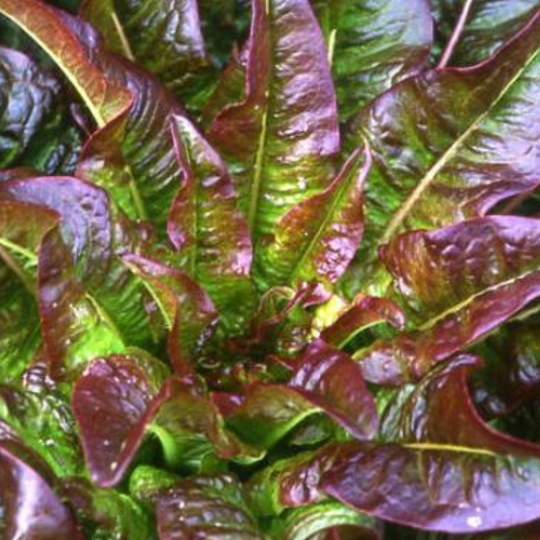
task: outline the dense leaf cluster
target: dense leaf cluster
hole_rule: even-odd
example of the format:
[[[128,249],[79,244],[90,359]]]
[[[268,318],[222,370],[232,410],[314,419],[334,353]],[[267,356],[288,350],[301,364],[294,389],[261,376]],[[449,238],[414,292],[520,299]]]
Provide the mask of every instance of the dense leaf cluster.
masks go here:
[[[522,540],[540,538],[540,319],[540,219],[537,190],[540,183],[540,2],[536,0],[93,0],[0,0],[0,539],[80,539],[429,539],[471,538]]]

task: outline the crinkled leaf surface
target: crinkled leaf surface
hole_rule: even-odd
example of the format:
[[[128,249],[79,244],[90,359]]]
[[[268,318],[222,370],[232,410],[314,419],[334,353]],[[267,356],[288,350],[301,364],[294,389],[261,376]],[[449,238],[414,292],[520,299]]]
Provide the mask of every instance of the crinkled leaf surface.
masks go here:
[[[184,179],[184,184],[173,202],[168,223],[168,234],[179,253],[183,268],[207,290],[228,324],[235,326],[249,315],[252,302],[252,287],[250,279],[252,248],[247,223],[237,207],[237,199],[234,186],[227,170],[220,157],[206,141],[189,120],[177,115],[172,121],[172,130]]]
[[[345,119],[359,110],[374,98],[401,80],[422,70],[428,59],[432,42],[432,21],[429,2],[425,0],[400,1],[394,0],[384,2],[369,0],[311,0],[326,38],[329,57],[337,90],[340,116]]]
[[[86,0],[80,13],[100,31],[110,49],[138,63],[159,77],[167,87],[180,96],[188,97],[194,92],[190,87],[197,86],[199,81],[192,75],[207,65],[205,48],[200,26],[197,4],[196,0],[176,0],[165,2],[158,0],[147,1],[117,0]]]
[[[252,235],[256,240],[273,232],[275,223],[289,208],[327,185],[331,174],[332,158],[338,150],[339,138],[335,98],[322,35],[307,0],[268,1],[254,0],[247,66],[246,96],[242,103],[225,108],[214,120],[208,132],[210,140],[232,165],[232,171],[237,181],[241,206],[247,217]]]
[[[535,122],[530,122],[538,110],[536,84],[539,74],[540,14],[536,13],[525,29],[496,56],[485,63],[470,69],[433,70],[406,80],[377,99],[356,118],[356,134],[367,139],[373,151],[374,164],[366,186],[366,238],[364,244],[364,257],[372,257],[377,243],[388,241],[405,228],[431,228],[484,213],[500,200],[532,189],[538,184],[538,149]]]
[[[73,402],[73,410],[81,431],[83,446],[88,467],[94,482],[99,486],[109,486],[118,482],[138,449],[144,432],[144,425],[139,427],[139,422],[153,397],[157,394],[167,373],[166,367],[143,353],[134,351],[130,354],[111,356],[107,358],[96,359],[81,376],[74,387]]]
[[[466,375],[479,360],[469,356],[461,356],[434,370],[410,393],[407,399],[389,403],[382,430],[382,437],[394,443],[357,449],[352,446],[336,459],[332,470],[323,481],[323,489],[340,500],[380,517],[417,527],[458,533],[508,527],[537,519],[540,511],[537,494],[540,469],[540,447],[497,432],[483,423],[474,408],[467,388]]]
[[[266,537],[260,532],[256,522],[243,499],[241,484],[231,475],[222,474],[210,477],[196,476],[182,481],[158,494],[156,503],[158,527],[160,538],[167,540],[178,538],[234,538],[240,540],[262,540]]]
[[[321,411],[327,414],[359,439],[369,439],[376,433],[378,422],[374,400],[365,385],[360,366],[345,354],[319,340],[312,343],[303,355],[297,358],[298,366],[290,381],[288,386],[282,385],[259,384],[247,389],[245,399],[227,417],[227,423],[247,442],[265,448],[269,448],[309,416]]]
[[[358,150],[351,156],[330,186],[320,193],[304,200],[290,209],[276,224],[275,241],[266,249],[262,246],[256,273],[272,285],[315,281],[330,284],[334,283],[344,272],[359,246],[363,231],[362,195],[364,180],[368,173],[371,165],[369,151],[363,152]]]
[[[391,340],[381,340],[365,351],[360,351],[355,355],[363,364],[364,374],[368,380],[387,381],[420,377],[435,363],[445,359],[489,333],[513,316],[538,297],[540,276],[537,263],[540,222],[534,218],[494,217],[473,219],[432,232],[420,231],[407,233],[398,237],[381,251],[383,259],[392,273],[402,305],[409,310],[411,321],[416,322],[416,329],[399,335]],[[436,284],[430,279],[434,276],[440,277]]]
[[[62,71],[79,94],[91,113],[97,124],[103,126],[108,121],[113,119],[129,105],[130,97],[127,91],[106,79],[103,74],[89,59],[84,49],[64,21],[54,9],[38,0],[29,0],[22,3],[17,0],[1,0],[0,5],[0,13],[20,27],[34,40],[42,47]]]
[[[475,64],[491,56],[505,44],[503,43],[518,32],[527,22],[539,5],[538,0],[501,0],[495,3],[488,0],[476,0],[470,4],[463,29],[459,35],[449,63],[454,66],[463,66]],[[448,43],[466,3],[459,0],[431,0],[437,32],[436,50],[444,48]]]
[[[58,216],[52,211],[30,204],[12,201],[0,200],[0,297],[2,301],[0,311],[0,374],[3,381],[16,379],[23,371],[40,344],[40,337],[37,298],[37,269],[39,248],[45,234],[58,225]]]
[[[162,315],[169,330],[168,347],[170,358],[177,375],[191,379],[194,360],[206,342],[212,335],[217,322],[217,313],[210,299],[204,290],[194,281],[182,272],[176,269],[139,256],[131,255],[126,255],[123,260],[127,265],[139,278],[155,299]]]
[[[29,57],[19,52],[0,47],[0,166],[4,168],[16,165],[33,166],[49,173],[74,169],[76,159],[80,149],[80,136],[77,129],[69,121],[69,114],[60,106],[62,98],[66,99],[59,82],[50,72],[37,64]]]

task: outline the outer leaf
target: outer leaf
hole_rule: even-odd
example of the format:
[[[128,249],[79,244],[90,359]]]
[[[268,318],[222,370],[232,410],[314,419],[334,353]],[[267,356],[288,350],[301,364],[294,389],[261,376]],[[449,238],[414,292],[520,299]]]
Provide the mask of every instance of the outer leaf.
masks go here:
[[[2,104],[0,118],[0,166],[4,168],[15,164],[33,166],[51,172],[61,169],[73,169],[75,159],[80,149],[80,137],[74,126],[70,125],[64,112],[58,107],[62,94],[60,84],[49,72],[35,64],[31,59],[20,53],[0,47],[0,93]]]
[[[0,197],[42,205],[58,213],[61,219],[61,231],[64,242],[70,250],[76,276],[80,282],[109,316],[122,334],[135,344],[147,345],[154,336],[150,335],[147,312],[144,305],[148,300],[145,290],[125,267],[118,255],[123,252],[137,250],[142,242],[137,237],[135,241],[129,236],[138,237],[140,232],[122,221],[114,223],[106,193],[92,185],[74,178],[66,177],[38,177],[15,181],[7,181],[0,183]]]
[[[0,311],[0,373],[3,381],[14,380],[24,371],[27,363],[35,352],[40,342],[39,322],[36,299],[38,250],[44,235],[58,224],[58,216],[53,212],[35,205],[2,200],[0,206],[0,297],[2,301]]]
[[[466,66],[479,62],[493,55],[503,46],[505,41],[518,32],[528,21],[539,6],[538,0],[501,0],[494,4],[488,0],[477,0],[471,4],[463,29],[458,34],[458,38],[450,59],[450,64]],[[447,45],[460,17],[465,3],[457,0],[432,0],[432,5],[437,28],[439,49]]]
[[[540,60],[537,53],[540,47],[540,12],[538,12],[523,31],[494,58],[472,69],[431,71],[405,81],[379,98],[356,119],[356,134],[368,139],[374,155],[374,166],[367,185],[367,215],[365,248],[369,257],[377,243],[388,241],[404,228],[431,228],[485,212],[501,199],[528,191],[536,186],[539,149],[537,144],[536,123],[530,121],[539,110],[536,86],[540,71]]]
[[[331,173],[331,158],[337,153],[339,142],[336,107],[329,67],[326,61],[323,39],[307,0],[253,0],[253,13],[250,39],[245,100],[240,104],[226,108],[215,119],[209,131],[210,140],[234,166],[233,172],[238,181],[241,205],[246,215],[255,240],[272,233],[276,222],[288,209],[325,186]]]
[[[88,467],[93,480],[98,486],[107,487],[119,481],[139,447],[145,426],[138,427],[139,421],[153,397],[157,394],[166,374],[167,368],[146,355],[134,351],[125,357],[117,355],[95,360],[76,383],[73,395],[73,410],[81,431],[81,439]]]
[[[53,490],[50,472],[21,442],[16,439],[2,422],[0,426],[0,494],[0,534],[5,538],[36,538],[36,540],[55,537],[61,540],[84,540],[69,510]]]
[[[170,115],[182,113],[182,109],[174,98],[159,81],[127,61],[108,53],[101,39],[91,26],[78,19],[65,17],[71,32],[78,36],[85,48],[87,55],[92,58],[109,79],[129,90],[133,97],[133,106],[105,127],[94,134],[86,146],[79,172],[82,176],[107,188],[118,201],[124,211],[132,218],[151,219],[159,225],[166,223],[168,210],[181,181],[172,140],[169,130]]]
[[[195,470],[204,468],[206,460],[212,466],[217,456],[227,459],[238,457],[252,459],[259,456],[236,441],[235,437],[224,430],[223,421],[216,408],[205,398],[196,394],[195,390],[174,379],[169,379],[158,393],[156,383],[135,362],[139,359],[120,356],[113,356],[106,359],[99,359],[92,363],[75,386],[73,401],[74,412],[80,426],[84,451],[94,483],[101,487],[111,487],[119,482],[143,441],[146,433],[152,432],[162,443],[164,455],[169,467]],[[108,423],[96,422],[96,418],[109,417]]]
[[[197,82],[191,75],[207,65],[204,43],[201,32],[196,0],[175,0],[165,3],[159,0],[145,1],[119,0],[87,0],[83,5],[81,15],[99,30],[111,50],[137,62],[156,75],[174,92],[181,95]]]
[[[392,340],[378,342],[368,349],[354,354],[362,361],[366,380],[396,382],[408,377],[415,379],[421,376],[435,363],[445,359],[489,333],[520,311],[540,295],[540,240],[540,220],[514,217],[490,217],[472,220],[432,232],[412,232],[399,237],[382,251],[384,259],[395,276],[397,287],[405,296],[404,301],[415,310],[411,313],[417,322],[423,322],[416,331],[401,334]],[[436,275],[442,280],[433,285],[431,278]],[[433,292],[426,295],[427,286]]]
[[[538,518],[540,511],[537,494],[540,471],[540,447],[497,432],[482,422],[474,408],[467,387],[467,373],[479,361],[473,357],[463,356],[433,370],[413,391],[405,401],[398,398],[399,403],[390,403],[382,432],[385,439],[399,442],[404,446],[390,445],[356,451],[341,463],[339,457],[324,483],[328,492],[343,501],[383,518],[417,527],[456,532],[481,531],[518,525]],[[406,485],[398,486],[401,477]]]
[[[101,71],[89,60],[85,51],[78,40],[74,37],[69,28],[55,10],[38,0],[29,0],[22,3],[17,0],[0,0],[0,13],[8,18],[23,30],[39,44],[56,63],[77,91],[99,126],[104,126],[106,122],[112,120],[130,104],[130,96],[124,89],[106,79]]]
[[[206,289],[229,324],[238,324],[235,318],[244,319],[249,315],[252,289],[249,277],[252,257],[252,247],[246,221],[237,208],[236,193],[227,169],[217,154],[188,120],[176,115],[172,124],[173,137],[184,178],[184,185],[177,195],[170,212],[168,227],[169,237],[180,253],[185,270]]]
[[[242,540],[264,538],[243,499],[240,483],[230,474],[210,477],[196,476],[180,482],[176,485],[160,493],[157,499],[156,509],[160,539],[169,540],[179,538],[226,538]]]
[[[463,450],[452,446],[421,444],[406,446],[393,445],[371,446],[358,444],[342,450],[342,454],[336,457],[331,472],[326,474],[321,486],[324,491],[346,504],[383,519],[426,529],[459,533],[480,532],[514,525],[537,519],[539,511],[538,504],[539,457],[519,457],[495,454],[490,452]]]
[[[311,0],[314,6],[327,41],[328,53],[337,90],[340,115],[344,120],[374,98],[401,80],[422,70],[428,60],[432,41],[432,20],[429,3],[425,0],[414,0],[405,2],[398,0],[383,2],[371,0]]]
[[[292,208],[276,224],[275,241],[259,257],[257,272],[271,284],[293,284],[305,281],[316,281],[326,283],[334,283],[343,273],[356,252],[360,243],[363,231],[362,196],[363,184],[372,163],[367,149],[365,157],[359,149],[348,160],[339,174],[329,187],[320,193],[303,201]]]

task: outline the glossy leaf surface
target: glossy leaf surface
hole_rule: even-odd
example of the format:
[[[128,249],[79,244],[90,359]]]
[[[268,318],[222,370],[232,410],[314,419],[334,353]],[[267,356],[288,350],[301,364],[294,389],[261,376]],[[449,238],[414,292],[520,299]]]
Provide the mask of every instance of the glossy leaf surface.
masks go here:
[[[250,229],[256,240],[273,232],[275,223],[289,208],[327,185],[331,171],[331,159],[338,150],[339,139],[335,98],[328,64],[326,60],[323,38],[307,0],[273,1],[254,0],[247,66],[246,96],[244,102],[227,108],[217,115],[209,129],[209,139],[232,165],[232,171],[238,183],[241,206],[247,217]]]
[[[261,540],[266,537],[259,531],[257,524],[243,500],[240,483],[230,474],[210,477],[198,476],[184,480],[160,493],[157,498],[157,515],[160,538],[169,539],[188,537],[199,538],[236,538],[240,540]]]
[[[536,174],[538,150],[536,146],[535,124],[529,121],[538,109],[535,85],[538,75],[538,58],[540,17],[537,13],[521,34],[512,40],[497,56],[472,69],[431,71],[405,81],[377,99],[355,119],[357,142],[361,142],[360,135],[368,140],[374,154],[374,166],[367,182],[366,199],[366,250],[373,250],[377,244],[387,242],[404,229],[431,228],[484,213],[500,200],[533,189],[539,182]]]
[[[70,31],[68,26],[54,9],[38,0],[30,0],[22,4],[16,0],[3,0],[0,4],[0,12],[20,27],[45,50],[62,71],[77,91],[88,108],[97,124],[102,126],[122,112],[130,103],[130,95],[122,88],[106,79],[103,74],[89,59],[86,52],[77,39]]]
[[[487,0],[479,0],[472,3],[466,17],[464,26],[460,33],[449,62],[453,66],[464,66],[471,65],[486,59],[492,55],[503,46],[505,42],[520,30],[527,22],[539,5],[537,0],[503,0],[495,4]],[[465,3],[457,0],[432,0],[432,6],[437,29],[437,36],[442,49],[447,45],[463,11]]]
[[[394,275],[397,289],[402,292],[402,301],[408,308],[412,307],[411,319],[417,321],[416,330],[401,334],[392,340],[381,340],[365,351],[359,351],[356,356],[362,361],[367,380],[394,381],[422,376],[434,363],[445,359],[489,333],[512,317],[538,297],[539,291],[539,277],[536,260],[538,223],[536,219],[513,217],[489,217],[472,220],[431,232],[411,232],[399,237],[382,251],[383,258]],[[429,286],[431,277],[437,275],[442,278],[435,288]],[[408,252],[398,262],[396,249]],[[454,261],[461,261],[458,274],[453,266]],[[513,251],[516,245],[520,246],[522,257]],[[423,274],[421,289],[416,278]]]
[[[371,100],[401,80],[422,70],[427,62],[432,42],[432,23],[429,2],[425,0],[379,2],[370,0],[312,0],[313,4],[326,39],[329,57],[337,90],[340,115],[343,120],[359,110]]]
[[[179,253],[184,270],[205,287],[221,312],[229,315],[226,319],[232,324],[238,324],[232,317],[245,318],[248,313],[252,294],[250,276],[252,249],[247,223],[237,207],[237,197],[231,178],[220,157],[206,141],[189,120],[179,116],[173,118],[172,130],[178,156],[184,179],[184,184],[178,193],[172,206],[168,224],[168,234]]]
[[[362,196],[364,180],[368,173],[371,163],[369,152],[364,153],[357,151],[351,156],[330,186],[320,193],[303,201],[289,210],[276,224],[275,241],[267,249],[262,251],[258,262],[257,273],[272,284],[292,283],[316,281],[331,284],[335,282],[345,270],[359,247],[363,231]],[[299,230],[304,232],[298,235]]]
[[[206,65],[206,54],[200,26],[196,0],[176,0],[166,3],[160,1],[98,0],[86,0],[81,11],[82,15],[100,31],[110,49],[138,63],[156,75],[172,90],[180,95],[198,81],[193,81],[192,72],[199,70]]]

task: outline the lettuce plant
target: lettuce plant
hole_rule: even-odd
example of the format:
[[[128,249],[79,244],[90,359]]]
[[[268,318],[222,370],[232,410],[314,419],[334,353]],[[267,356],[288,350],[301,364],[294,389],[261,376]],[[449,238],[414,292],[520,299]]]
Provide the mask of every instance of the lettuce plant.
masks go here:
[[[83,0],[0,0],[0,537],[47,539],[429,539],[472,538],[520,540],[540,537],[540,320],[540,225],[537,187],[540,182],[540,2],[531,0],[251,0]]]

